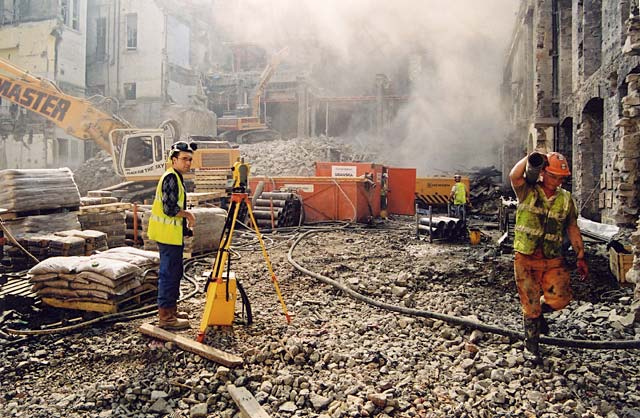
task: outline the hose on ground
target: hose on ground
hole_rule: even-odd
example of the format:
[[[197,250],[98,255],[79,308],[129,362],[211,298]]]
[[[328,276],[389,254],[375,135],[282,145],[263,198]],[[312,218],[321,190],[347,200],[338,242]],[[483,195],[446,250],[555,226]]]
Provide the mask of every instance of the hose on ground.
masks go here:
[[[300,235],[294,242],[288,251],[287,258],[290,264],[299,271],[320,281],[336,288],[355,299],[376,307],[410,316],[437,319],[451,324],[509,337],[513,339],[524,340],[524,334],[510,329],[484,323],[479,321],[423,310],[398,306],[382,302],[361,294],[350,288],[332,279],[307,269],[294,260],[293,253],[297,245],[306,238],[318,231],[309,231]],[[540,343],[561,347],[593,349],[640,349],[640,340],[609,340],[603,341],[570,339],[541,336]]]

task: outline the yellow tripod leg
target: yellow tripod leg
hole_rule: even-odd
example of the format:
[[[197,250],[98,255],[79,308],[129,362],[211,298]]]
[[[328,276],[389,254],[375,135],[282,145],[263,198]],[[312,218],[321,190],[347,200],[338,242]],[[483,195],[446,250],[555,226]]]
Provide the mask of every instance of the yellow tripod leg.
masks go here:
[[[239,201],[235,206],[232,216],[232,221],[227,232],[223,234],[221,242],[224,246],[219,248],[216,256],[216,260],[213,267],[212,275],[217,271],[215,280],[210,283],[207,291],[205,307],[201,321],[201,324],[196,339],[199,342],[204,342],[206,332],[214,307],[217,291],[217,286],[223,283],[222,279],[224,271],[224,267],[227,259],[233,236],[235,225],[240,207]]]
[[[287,321],[289,324],[291,322],[291,318],[288,312],[280,290],[277,278],[273,270],[271,262],[267,252],[266,247],[264,243],[256,221],[254,217],[250,202],[249,203],[248,196],[245,200],[245,204],[247,205],[247,209],[262,250],[263,255],[265,259],[271,278],[273,284],[284,314]]]

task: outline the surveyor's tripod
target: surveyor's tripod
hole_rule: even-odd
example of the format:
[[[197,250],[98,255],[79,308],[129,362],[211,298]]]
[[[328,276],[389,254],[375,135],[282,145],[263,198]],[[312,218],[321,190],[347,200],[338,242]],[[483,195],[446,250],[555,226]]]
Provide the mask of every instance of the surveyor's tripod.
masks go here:
[[[212,272],[205,288],[207,295],[204,313],[196,340],[200,343],[204,341],[206,330],[209,325],[232,325],[236,296],[236,281],[230,270],[230,251],[233,235],[241,210],[246,209],[249,215],[251,223],[260,244],[266,264],[287,322],[291,319],[280,291],[279,285],[263,240],[251,208],[251,204],[244,187],[235,188],[231,196],[229,208]],[[247,306],[248,300],[243,293],[242,287],[238,286],[243,297],[243,301]],[[225,274],[225,263],[228,267]]]

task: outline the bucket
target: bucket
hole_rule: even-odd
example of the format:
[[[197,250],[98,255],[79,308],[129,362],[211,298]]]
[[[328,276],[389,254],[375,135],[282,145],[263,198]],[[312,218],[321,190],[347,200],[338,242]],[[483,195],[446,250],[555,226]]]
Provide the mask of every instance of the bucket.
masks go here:
[[[469,236],[470,244],[473,245],[477,245],[480,243],[481,239],[481,233],[479,229],[472,228],[474,229],[469,229]]]

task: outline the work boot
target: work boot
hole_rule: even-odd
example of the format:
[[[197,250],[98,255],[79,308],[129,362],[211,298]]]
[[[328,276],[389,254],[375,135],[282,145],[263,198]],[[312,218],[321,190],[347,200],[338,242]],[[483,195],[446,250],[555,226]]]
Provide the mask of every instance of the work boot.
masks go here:
[[[528,354],[534,358],[531,358],[535,364],[540,364],[542,361],[539,348],[539,342],[541,327],[541,322],[540,317],[536,318],[526,318],[525,316],[524,321],[525,347],[526,348],[525,355]]]
[[[172,307],[174,315],[175,313],[176,318],[181,319],[189,319],[189,316],[187,312],[181,311],[178,310],[177,306],[173,308]]]
[[[171,308],[159,308],[159,327],[164,329],[171,330],[181,330],[190,328],[189,320],[181,319],[177,318],[174,312],[175,307]]]

